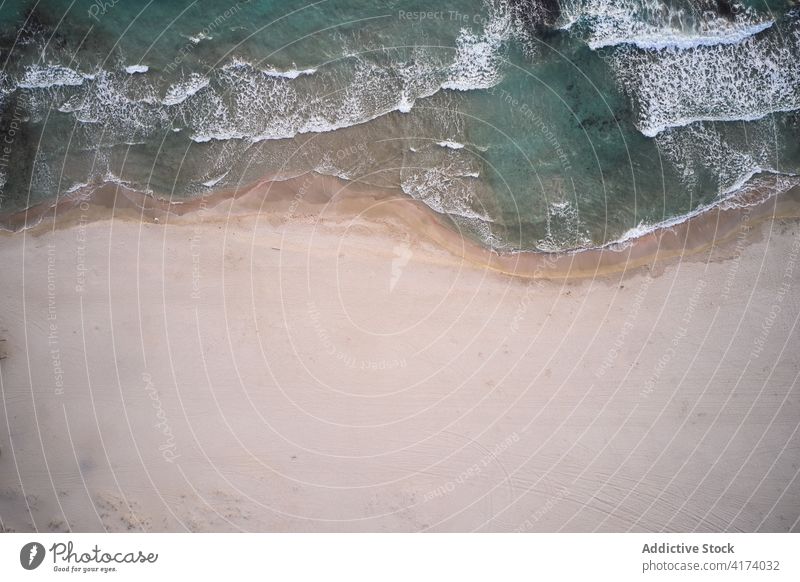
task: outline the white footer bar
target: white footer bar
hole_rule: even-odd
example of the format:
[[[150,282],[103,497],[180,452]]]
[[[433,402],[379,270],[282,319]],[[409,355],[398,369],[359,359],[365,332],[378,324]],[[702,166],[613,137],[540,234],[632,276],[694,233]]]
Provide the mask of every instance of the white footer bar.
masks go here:
[[[791,534],[298,534],[0,534],[0,580],[178,580],[196,574],[200,579],[305,581],[310,580],[382,581],[466,581],[601,580],[800,580],[800,536]]]

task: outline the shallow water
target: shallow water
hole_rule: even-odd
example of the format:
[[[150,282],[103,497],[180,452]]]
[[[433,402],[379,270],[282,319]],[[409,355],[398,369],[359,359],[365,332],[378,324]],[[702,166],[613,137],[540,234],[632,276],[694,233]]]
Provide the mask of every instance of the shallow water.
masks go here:
[[[2,111],[0,177],[3,214],[62,196],[83,196],[95,185],[111,180],[173,200],[198,195],[213,189],[247,184],[264,176],[288,177],[312,171],[393,189],[425,202],[486,244],[507,249],[559,250],[595,246],[621,239],[727,198],[758,172],[800,174],[800,11],[780,0],[743,2],[639,0],[448,1],[435,4],[410,1],[237,2],[51,2],[6,2],[0,9],[3,65],[0,81]]]

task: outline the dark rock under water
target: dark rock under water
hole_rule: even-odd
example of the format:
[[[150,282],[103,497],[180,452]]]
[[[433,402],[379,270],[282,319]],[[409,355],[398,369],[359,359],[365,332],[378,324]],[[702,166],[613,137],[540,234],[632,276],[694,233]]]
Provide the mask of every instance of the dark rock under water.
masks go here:
[[[731,20],[735,20],[736,10],[732,4],[731,0],[716,0],[716,12],[721,16],[727,19]]]
[[[38,138],[35,131],[31,131],[29,112],[29,105],[23,93],[16,91],[0,102],[0,140],[3,144],[0,148],[0,172],[4,185],[9,184],[19,192],[25,193],[30,186],[36,157]],[[0,199],[0,209],[4,206],[2,197]]]

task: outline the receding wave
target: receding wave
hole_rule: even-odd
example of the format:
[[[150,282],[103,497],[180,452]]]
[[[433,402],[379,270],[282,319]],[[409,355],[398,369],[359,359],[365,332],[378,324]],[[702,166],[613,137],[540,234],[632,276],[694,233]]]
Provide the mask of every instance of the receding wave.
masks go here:
[[[757,205],[772,196],[788,191],[794,187],[800,186],[800,177],[792,174],[783,174],[761,169],[755,169],[740,181],[737,187],[718,200],[698,207],[690,212],[653,223],[642,222],[624,233],[618,238],[599,247],[589,247],[585,249],[577,249],[578,252],[595,248],[624,248],[637,239],[656,231],[674,227],[717,207],[726,208],[740,208]],[[747,195],[753,193],[757,194],[749,199]]]

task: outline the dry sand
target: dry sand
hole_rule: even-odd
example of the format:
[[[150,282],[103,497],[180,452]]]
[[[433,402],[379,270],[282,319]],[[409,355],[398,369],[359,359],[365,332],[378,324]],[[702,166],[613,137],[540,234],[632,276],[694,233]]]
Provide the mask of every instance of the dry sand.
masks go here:
[[[46,216],[38,228],[0,237],[0,389],[0,520],[7,531],[149,531],[800,531],[800,472],[798,318],[800,314],[800,225],[796,219],[798,191],[745,211],[713,212],[671,232],[662,232],[621,251],[553,257],[497,257],[460,239],[411,202],[358,195],[327,205],[330,195],[286,197],[268,205],[253,192],[236,200],[210,198],[171,213],[155,204],[142,211],[118,190],[88,206],[63,209],[55,223]],[[548,280],[505,275],[499,271],[552,277]]]

